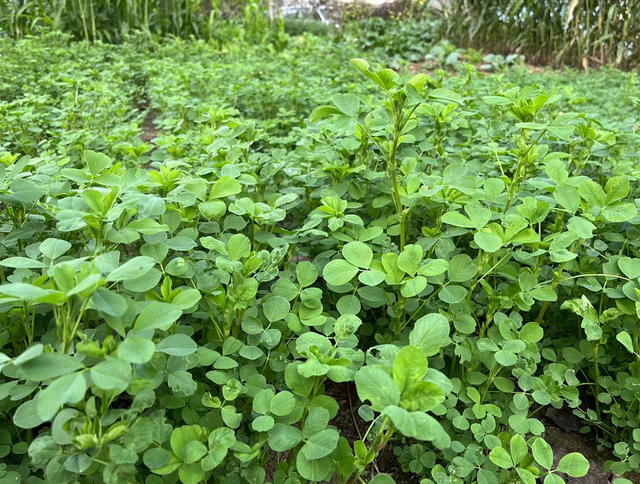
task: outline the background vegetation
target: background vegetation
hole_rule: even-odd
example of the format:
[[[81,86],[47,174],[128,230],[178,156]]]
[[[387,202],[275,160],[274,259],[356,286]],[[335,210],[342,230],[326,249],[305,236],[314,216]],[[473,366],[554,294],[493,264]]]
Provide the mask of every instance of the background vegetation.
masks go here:
[[[522,54],[523,40],[481,51],[465,30],[471,14],[425,13],[424,4],[404,3],[370,19],[367,6],[350,8],[338,25],[277,17],[262,3],[148,3],[94,2],[3,2],[0,47],[0,435],[0,484],[305,484],[309,483],[534,484],[637,482],[640,468],[640,157],[638,73],[610,66],[590,70],[533,68]],[[581,58],[559,56],[555,62],[582,63]]]

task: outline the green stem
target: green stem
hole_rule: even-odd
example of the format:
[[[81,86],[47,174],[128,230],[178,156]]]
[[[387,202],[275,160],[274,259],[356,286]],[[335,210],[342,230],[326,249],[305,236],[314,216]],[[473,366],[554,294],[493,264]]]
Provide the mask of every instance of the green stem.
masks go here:
[[[595,343],[593,347],[594,372],[596,392],[595,399],[596,413],[599,421],[601,421],[600,405],[599,400],[599,395],[601,391],[599,380],[600,376],[599,365],[599,359],[598,354],[599,344]]]

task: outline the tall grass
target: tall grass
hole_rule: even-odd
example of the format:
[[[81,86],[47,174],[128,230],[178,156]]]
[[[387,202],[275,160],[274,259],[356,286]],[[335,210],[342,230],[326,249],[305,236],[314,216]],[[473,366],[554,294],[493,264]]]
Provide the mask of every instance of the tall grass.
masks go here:
[[[167,35],[210,39],[216,37],[216,30],[220,28],[223,20],[238,15],[238,22],[244,23],[251,31],[253,36],[265,35],[272,23],[269,11],[262,0],[53,0],[0,0],[0,31],[13,37],[19,38],[45,30],[57,30],[69,33],[77,38],[91,41],[98,40],[109,42],[116,42],[130,32],[135,30],[157,35]]]
[[[450,0],[443,3],[446,18],[444,35],[456,42],[494,52],[516,52],[525,54],[532,62],[556,65],[591,66],[610,64],[625,68],[637,66],[640,62],[640,0]]]

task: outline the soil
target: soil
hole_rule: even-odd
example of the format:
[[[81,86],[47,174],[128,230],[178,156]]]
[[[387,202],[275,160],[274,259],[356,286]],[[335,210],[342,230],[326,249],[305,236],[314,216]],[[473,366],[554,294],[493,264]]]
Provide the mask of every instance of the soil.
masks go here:
[[[152,109],[147,109],[147,111],[143,122],[142,131],[140,138],[144,143],[150,142],[158,136],[159,131],[156,126],[154,122],[158,114]]]

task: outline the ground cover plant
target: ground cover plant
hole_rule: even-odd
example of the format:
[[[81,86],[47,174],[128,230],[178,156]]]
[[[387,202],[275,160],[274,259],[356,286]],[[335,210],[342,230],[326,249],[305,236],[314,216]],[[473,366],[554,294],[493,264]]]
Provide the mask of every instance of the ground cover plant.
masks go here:
[[[569,409],[602,453],[605,467],[623,484],[640,468],[640,339],[639,318],[637,74],[608,70],[592,74],[510,71],[485,76],[469,65],[457,72],[399,73],[363,59],[353,44],[306,36],[258,47],[247,44],[230,47],[200,41],[152,40],[145,34],[118,45],[76,43],[57,33],[45,37],[0,43],[5,69],[0,72],[0,407],[0,483],[239,483],[373,482],[557,484],[587,475],[590,462],[578,452],[559,455],[545,439],[547,409]],[[356,437],[345,430],[343,415],[354,422]]]

